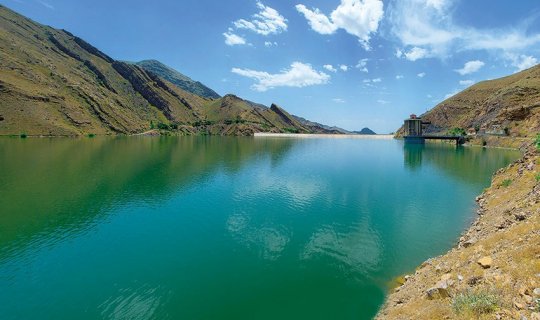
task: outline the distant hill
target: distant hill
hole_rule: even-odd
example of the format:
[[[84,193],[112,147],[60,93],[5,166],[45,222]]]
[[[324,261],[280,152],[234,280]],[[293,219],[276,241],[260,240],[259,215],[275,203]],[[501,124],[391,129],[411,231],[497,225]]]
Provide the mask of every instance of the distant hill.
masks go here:
[[[146,60],[135,63],[137,66],[141,67],[145,70],[153,73],[168,81],[182,89],[186,91],[205,98],[217,99],[221,97],[218,93],[199,82],[195,81],[190,78],[171,68],[156,60]]]
[[[376,133],[370,129],[366,127],[359,131],[354,131],[354,133],[364,135],[376,135]]]
[[[273,105],[269,108],[231,95],[222,97],[207,87],[154,60],[142,61],[139,65],[116,61],[87,42],[65,30],[60,30],[39,24],[0,5],[0,135],[20,134],[54,136],[69,136],[89,134],[125,134],[140,133],[157,128],[183,134],[248,135],[258,132],[300,132],[304,133],[331,132],[321,127],[304,125],[277,105]]]
[[[426,129],[426,133],[434,133],[445,132],[453,128],[462,128],[471,132],[477,132],[481,134],[507,135],[511,137],[534,137],[540,130],[540,64],[531,68],[503,78],[478,83],[447,99],[436,106],[422,116],[423,120],[432,122]],[[398,133],[402,133],[403,127]]]
[[[326,130],[330,133],[341,134],[345,134],[352,133],[342,128],[335,126],[330,126],[311,121],[301,117],[293,115],[294,118],[303,125],[308,127],[315,128],[321,128]]]

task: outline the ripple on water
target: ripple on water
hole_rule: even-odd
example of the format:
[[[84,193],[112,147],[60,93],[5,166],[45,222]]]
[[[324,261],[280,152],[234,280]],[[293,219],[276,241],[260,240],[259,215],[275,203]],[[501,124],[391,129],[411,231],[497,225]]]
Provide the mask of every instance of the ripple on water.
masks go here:
[[[99,308],[104,319],[132,319],[136,320],[160,318],[161,319],[166,319],[170,317],[165,313],[160,313],[160,308],[166,299],[166,296],[162,296],[163,292],[162,288],[160,287],[153,288],[148,286],[142,286],[136,289],[130,288],[120,289],[117,295],[111,297],[101,304],[98,308]]]

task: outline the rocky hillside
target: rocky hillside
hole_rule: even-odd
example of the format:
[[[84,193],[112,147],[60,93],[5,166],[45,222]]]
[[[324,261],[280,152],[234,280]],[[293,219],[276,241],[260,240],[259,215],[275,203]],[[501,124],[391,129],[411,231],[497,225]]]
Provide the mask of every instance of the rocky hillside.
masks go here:
[[[488,81],[484,81],[474,85],[442,102],[421,117],[426,121],[432,122],[427,128],[427,133],[445,132],[453,128],[461,128],[473,135],[500,136],[508,136],[512,138],[533,138],[540,129],[540,65],[503,78]]]
[[[198,81],[193,80],[190,78],[156,60],[146,60],[135,63],[136,65],[141,67],[145,70],[157,75],[182,89],[186,91],[205,98],[215,99],[219,99],[221,96],[213,90]]]
[[[378,319],[540,319],[540,153],[532,148],[522,158],[504,169],[499,170],[494,177],[490,188],[477,198],[479,205],[478,217],[469,230],[464,233],[456,247],[446,254],[426,261],[413,274],[404,276],[402,285],[395,289],[378,315]]]
[[[80,38],[64,30],[59,30],[36,23],[0,5],[0,90],[0,135],[17,135],[23,133],[30,135],[67,136],[90,134],[125,134],[140,133],[153,129],[182,134],[218,134],[249,135],[260,131],[281,132],[330,132],[323,128],[302,125],[284,110],[276,106],[269,108],[229,95],[221,98],[213,91],[159,63],[142,63],[143,67],[115,60]],[[186,85],[170,82],[182,79]]]

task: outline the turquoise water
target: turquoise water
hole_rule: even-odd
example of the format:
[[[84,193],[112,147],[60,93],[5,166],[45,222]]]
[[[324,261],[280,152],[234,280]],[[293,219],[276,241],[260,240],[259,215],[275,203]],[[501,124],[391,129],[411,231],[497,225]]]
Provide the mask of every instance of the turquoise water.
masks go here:
[[[86,139],[0,139],[0,316],[4,319],[371,319],[383,302],[392,279],[415,268],[420,262],[449,249],[474,217],[474,197],[489,185],[491,174],[519,156],[518,152],[477,148],[459,148],[445,144],[406,146],[394,140],[187,137],[123,137]]]

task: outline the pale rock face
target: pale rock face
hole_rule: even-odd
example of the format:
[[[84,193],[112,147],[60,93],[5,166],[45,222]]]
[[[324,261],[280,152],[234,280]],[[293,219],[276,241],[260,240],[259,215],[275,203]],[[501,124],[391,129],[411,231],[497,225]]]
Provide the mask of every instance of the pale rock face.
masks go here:
[[[485,269],[489,268],[491,267],[493,263],[493,259],[490,257],[483,257],[477,261],[480,266]]]
[[[439,299],[443,299],[449,297],[450,297],[449,291],[449,287],[453,286],[454,282],[454,281],[450,279],[451,275],[447,274],[442,276],[442,278],[435,286],[431,288],[426,291],[427,297],[430,300]]]

